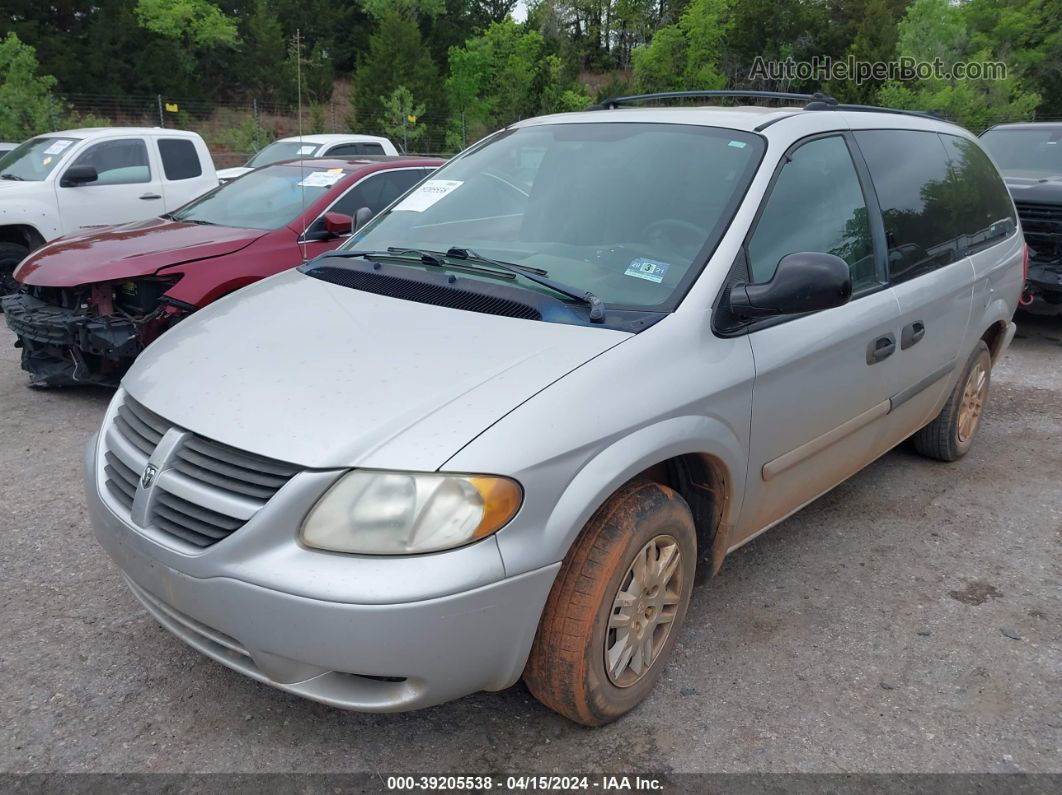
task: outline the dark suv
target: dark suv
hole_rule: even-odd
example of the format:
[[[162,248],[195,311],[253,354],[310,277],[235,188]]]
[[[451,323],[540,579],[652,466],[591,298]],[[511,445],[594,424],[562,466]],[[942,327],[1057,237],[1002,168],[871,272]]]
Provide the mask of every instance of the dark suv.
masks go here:
[[[1019,123],[996,126],[983,133],[982,142],[997,162],[1014,200],[1030,251],[1027,285],[1021,304],[1027,309],[1040,314],[1062,315],[1062,122],[1044,123]]]

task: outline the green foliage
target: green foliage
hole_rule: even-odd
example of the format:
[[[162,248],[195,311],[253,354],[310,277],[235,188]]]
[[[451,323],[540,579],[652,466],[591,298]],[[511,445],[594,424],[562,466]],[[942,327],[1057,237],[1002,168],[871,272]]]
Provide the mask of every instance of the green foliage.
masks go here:
[[[271,142],[276,137],[253,117],[247,117],[236,126],[227,128],[212,137],[209,143],[213,146],[218,146],[232,152],[243,153],[255,153]]]
[[[1013,70],[1003,79],[949,79],[934,77],[912,81],[894,81],[884,84],[879,93],[879,100],[884,104],[896,107],[933,111],[977,131],[1000,121],[1030,118],[1040,101],[1039,95],[1026,89],[1018,75]],[[945,0],[914,0],[898,27],[898,54],[926,62],[939,58],[948,70],[957,62],[1002,62],[1001,53],[992,51],[988,39],[978,42],[970,35],[963,19],[964,9]]]
[[[898,35],[897,19],[887,0],[865,0],[860,18],[853,26],[854,38],[844,54],[858,62],[885,62],[891,60],[896,51]],[[853,80],[828,82],[825,88],[828,93],[844,102],[859,104],[876,104],[881,81],[875,80],[858,83]]]
[[[235,21],[228,17],[216,6],[206,0],[137,0],[136,13],[138,19],[144,28],[160,35],[181,41],[195,47],[208,47],[236,44],[237,28]]]
[[[412,95],[415,102],[425,106],[425,115],[431,116],[430,124],[443,124],[445,108],[438,71],[425,46],[419,27],[411,13],[392,8],[385,11],[379,19],[377,28],[370,38],[367,53],[360,59],[354,82],[352,99],[353,115],[349,122],[352,129],[367,133],[383,133],[386,122],[385,100],[400,86],[404,86]]]
[[[404,152],[409,150],[409,144],[420,138],[427,131],[420,119],[426,107],[422,104],[417,104],[410,90],[404,86],[399,86],[387,97],[380,97],[383,111],[382,122],[384,133],[394,141],[400,141]]]
[[[446,82],[451,109],[460,126],[451,126],[449,142],[463,146],[489,132],[526,116],[585,108],[591,99],[566,77],[563,61],[558,55],[549,53],[546,40],[539,32],[526,29],[511,19],[490,24],[481,36],[469,39],[463,47],[450,49],[450,75]]]
[[[372,18],[381,19],[396,11],[404,16],[415,18],[431,18],[437,16],[445,10],[445,0],[361,0],[361,5]]]
[[[646,92],[676,90],[717,89],[725,86],[726,80],[721,67],[722,44],[729,31],[729,9],[731,0],[693,0],[676,23],[657,30],[650,45],[633,50],[632,57],[636,84],[639,89]]]
[[[40,74],[38,60],[33,47],[24,43],[14,33],[9,33],[0,43],[0,140],[19,141],[37,134],[55,129],[61,116],[61,105],[52,92],[57,81],[50,75]]]

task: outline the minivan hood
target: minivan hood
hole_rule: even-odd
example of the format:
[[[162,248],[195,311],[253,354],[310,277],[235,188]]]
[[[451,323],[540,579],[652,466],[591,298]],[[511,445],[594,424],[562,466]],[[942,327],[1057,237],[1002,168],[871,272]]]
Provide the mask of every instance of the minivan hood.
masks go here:
[[[17,278],[25,284],[46,287],[70,287],[90,283],[132,278],[154,274],[161,269],[193,261],[233,254],[268,233],[262,230],[182,223],[159,218],[152,219],[111,227],[74,236],[63,237],[32,253],[18,269]]]
[[[248,451],[314,469],[353,466],[434,471],[477,435],[539,391],[587,361],[632,336],[625,332],[488,315],[365,293],[290,271],[249,286],[204,308],[163,335],[140,356],[122,382],[133,397],[169,421],[203,436]]]

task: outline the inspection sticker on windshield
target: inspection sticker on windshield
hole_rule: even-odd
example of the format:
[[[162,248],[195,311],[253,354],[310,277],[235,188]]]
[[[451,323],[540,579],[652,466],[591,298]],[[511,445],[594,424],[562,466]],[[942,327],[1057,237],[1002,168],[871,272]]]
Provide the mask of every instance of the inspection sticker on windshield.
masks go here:
[[[462,181],[433,179],[425,182],[416,190],[395,206],[394,211],[405,211],[422,212],[427,209],[464,183]]]
[[[329,187],[335,184],[342,176],[342,172],[337,173],[330,171],[315,171],[305,177],[302,181],[297,184],[301,187]]]
[[[316,150],[316,145],[304,145],[299,147],[297,154],[311,154]]]
[[[65,140],[56,140],[48,147],[44,151],[45,154],[52,155],[57,155],[64,151],[71,143],[71,141]]]
[[[643,258],[635,258],[628,266],[625,272],[626,275],[651,281],[655,283],[661,283],[669,267],[668,264],[655,261]]]

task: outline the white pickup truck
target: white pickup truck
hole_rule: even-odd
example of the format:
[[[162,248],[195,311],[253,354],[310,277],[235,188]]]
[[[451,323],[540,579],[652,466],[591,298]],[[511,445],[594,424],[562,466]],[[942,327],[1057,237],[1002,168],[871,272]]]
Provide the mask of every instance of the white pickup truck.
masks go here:
[[[51,133],[31,138],[0,158],[0,295],[14,288],[10,273],[29,252],[60,236],[159,215],[175,209],[219,184],[214,165],[203,139],[195,133],[161,128],[89,128]]]

